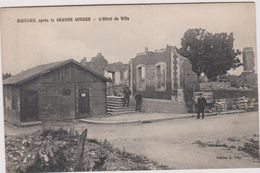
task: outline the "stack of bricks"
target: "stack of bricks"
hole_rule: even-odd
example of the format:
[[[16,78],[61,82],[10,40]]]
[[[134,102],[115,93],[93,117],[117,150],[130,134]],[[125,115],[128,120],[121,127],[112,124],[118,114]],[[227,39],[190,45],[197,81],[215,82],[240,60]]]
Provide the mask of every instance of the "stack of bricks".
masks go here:
[[[218,99],[217,101],[216,99],[214,106],[217,112],[220,112],[227,111],[227,104],[226,99]]]
[[[243,110],[247,109],[249,100],[245,97],[243,97],[235,99],[235,104],[237,108],[238,109]]]
[[[257,110],[258,105],[256,101],[257,100],[253,98],[251,99],[245,97],[241,97],[236,99],[235,100],[235,104],[237,108],[237,109],[250,111]]]

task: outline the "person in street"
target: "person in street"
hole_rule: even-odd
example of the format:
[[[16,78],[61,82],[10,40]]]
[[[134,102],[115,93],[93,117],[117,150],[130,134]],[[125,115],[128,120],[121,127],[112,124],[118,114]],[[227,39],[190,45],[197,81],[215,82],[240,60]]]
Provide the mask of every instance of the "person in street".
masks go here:
[[[198,111],[197,114],[197,119],[200,119],[200,114],[202,114],[202,119],[204,119],[204,112],[206,105],[206,99],[204,98],[202,93],[201,92],[197,101],[198,110],[196,111]]]
[[[143,109],[141,109],[142,101],[142,96],[139,92],[138,95],[137,93],[135,97],[136,103],[136,111],[140,111],[139,112]]]
[[[123,91],[123,95],[124,95],[122,99],[123,106],[125,106],[126,98],[127,90],[127,86],[124,86]]]
[[[132,95],[130,88],[129,87],[125,87],[124,91],[123,92],[124,96],[123,101],[123,105],[124,107],[127,103],[127,108],[129,105],[130,99],[131,93]]]

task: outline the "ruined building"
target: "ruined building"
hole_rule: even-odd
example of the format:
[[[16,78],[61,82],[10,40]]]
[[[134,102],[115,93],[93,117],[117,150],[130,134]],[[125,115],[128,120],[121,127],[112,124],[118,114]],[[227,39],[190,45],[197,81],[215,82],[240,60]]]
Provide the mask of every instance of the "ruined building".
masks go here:
[[[192,67],[190,62],[187,58],[183,57],[178,53],[176,47],[168,46],[164,49],[156,51],[149,51],[147,47],[144,52],[137,54],[135,58],[131,59],[129,73],[130,81],[129,83],[134,95],[138,93],[141,93],[143,97],[143,107],[144,111],[149,112],[156,112],[179,113],[183,113],[188,111],[191,109],[193,92],[197,83],[197,75],[192,71]]]
[[[245,72],[252,72],[256,71],[254,69],[255,65],[254,60],[254,55],[253,48],[251,47],[245,47],[242,52],[243,60],[244,73]]]
[[[124,64],[120,62],[115,63],[111,63],[109,64],[102,54],[103,53],[98,53],[96,56],[91,59],[88,63],[85,57],[81,60],[81,64],[82,64],[95,71],[102,74],[106,77],[111,79],[114,84],[119,85],[117,84],[127,83],[128,75],[128,64]]]
[[[253,48],[251,47],[245,47],[242,52],[243,60],[243,66],[244,70],[240,76],[241,82],[242,80],[242,85],[246,87],[257,87],[257,74],[255,72],[254,54]]]

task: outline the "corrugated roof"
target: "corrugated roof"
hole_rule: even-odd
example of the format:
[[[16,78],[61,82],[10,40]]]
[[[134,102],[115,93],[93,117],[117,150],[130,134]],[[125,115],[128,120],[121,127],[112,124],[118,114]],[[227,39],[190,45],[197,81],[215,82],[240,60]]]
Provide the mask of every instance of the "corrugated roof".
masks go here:
[[[19,84],[24,83],[24,82],[34,78],[42,75],[60,67],[67,64],[72,62],[78,65],[91,73],[96,76],[108,82],[110,82],[111,81],[102,75],[90,69],[83,65],[72,59],[68,59],[70,60],[55,62],[51,63],[37,66],[21,72],[15,75],[5,79],[3,82],[4,85],[11,84]]]

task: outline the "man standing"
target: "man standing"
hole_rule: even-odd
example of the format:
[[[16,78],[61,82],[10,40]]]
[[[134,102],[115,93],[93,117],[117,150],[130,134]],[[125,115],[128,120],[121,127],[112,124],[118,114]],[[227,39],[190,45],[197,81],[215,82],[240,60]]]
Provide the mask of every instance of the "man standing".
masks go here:
[[[136,102],[136,111],[139,111],[140,113],[141,109],[142,100],[142,96],[139,92],[139,94],[136,94],[135,98]]]
[[[123,104],[124,107],[126,103],[128,108],[129,105],[130,97],[132,93],[131,92],[130,88],[129,87],[125,87],[127,88],[123,91],[124,95]]]
[[[199,96],[197,103],[198,106],[197,119],[200,119],[200,113],[202,113],[202,119],[204,119],[204,112],[206,104],[206,100],[202,95],[204,94],[200,93]]]
[[[125,106],[126,101],[127,87],[128,86],[124,86],[123,91],[123,96],[124,94],[122,101],[123,106]]]

